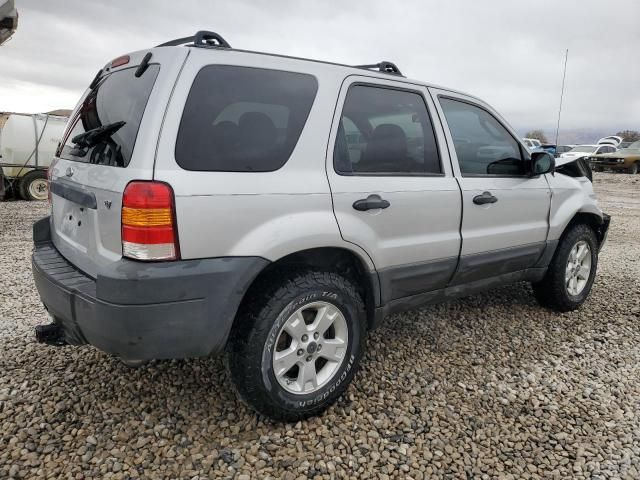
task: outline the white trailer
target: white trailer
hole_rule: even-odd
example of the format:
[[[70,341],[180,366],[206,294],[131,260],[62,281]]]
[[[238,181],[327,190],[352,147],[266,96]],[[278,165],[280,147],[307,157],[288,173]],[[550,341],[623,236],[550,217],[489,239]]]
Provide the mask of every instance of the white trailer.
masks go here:
[[[67,121],[66,117],[43,114],[11,114],[0,132],[0,182],[17,193],[23,198],[29,200],[46,200],[48,194],[47,190],[46,173],[63,134]]]

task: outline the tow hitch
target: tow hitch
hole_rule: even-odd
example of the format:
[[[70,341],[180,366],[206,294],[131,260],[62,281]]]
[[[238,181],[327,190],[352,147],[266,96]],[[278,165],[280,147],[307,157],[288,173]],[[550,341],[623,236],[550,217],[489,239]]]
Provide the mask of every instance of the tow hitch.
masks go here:
[[[64,331],[62,327],[55,323],[45,325],[39,325],[35,327],[35,334],[37,342],[44,343],[49,345],[58,346],[63,346],[67,344],[67,343],[64,337]]]

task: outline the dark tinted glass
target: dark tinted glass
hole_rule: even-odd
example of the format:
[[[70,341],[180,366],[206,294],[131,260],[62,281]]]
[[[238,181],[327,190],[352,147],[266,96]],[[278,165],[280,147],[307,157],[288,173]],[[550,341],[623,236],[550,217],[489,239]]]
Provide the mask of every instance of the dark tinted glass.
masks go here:
[[[416,93],[385,88],[356,85],[350,88],[346,97],[338,132],[334,154],[334,163],[336,171],[343,174],[436,174],[442,172],[431,121],[422,96]]]
[[[160,68],[157,64],[151,64],[141,77],[136,78],[134,74],[137,67],[128,68],[108,75],[87,95],[80,108],[78,117],[61,151],[61,158],[90,163],[123,167],[127,166],[131,158],[141,120]],[[113,131],[94,136],[76,144],[72,140],[84,132],[111,126]],[[116,122],[125,122],[120,125]]]
[[[294,149],[308,116],[317,91],[317,82],[314,76],[289,72],[233,66],[212,65],[205,67],[197,74],[187,99],[178,134],[175,153],[177,163],[186,170],[213,171],[262,172],[277,170],[285,164]]]
[[[523,160],[518,142],[511,135],[492,115],[480,108],[467,103],[446,98],[440,98],[440,102],[444,112],[453,140],[461,172],[470,175],[507,175],[518,176],[527,174],[527,163]]]

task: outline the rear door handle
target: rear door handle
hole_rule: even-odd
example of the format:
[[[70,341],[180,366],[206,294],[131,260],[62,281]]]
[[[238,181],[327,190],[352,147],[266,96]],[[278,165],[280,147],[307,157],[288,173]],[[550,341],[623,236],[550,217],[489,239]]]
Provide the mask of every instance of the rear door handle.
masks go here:
[[[360,211],[365,211],[375,209],[385,209],[390,206],[390,202],[381,198],[379,195],[373,194],[364,199],[356,200],[353,204],[353,209]]]
[[[473,203],[479,205],[490,204],[498,202],[498,198],[492,195],[491,192],[486,191],[479,195],[474,197],[473,199]]]

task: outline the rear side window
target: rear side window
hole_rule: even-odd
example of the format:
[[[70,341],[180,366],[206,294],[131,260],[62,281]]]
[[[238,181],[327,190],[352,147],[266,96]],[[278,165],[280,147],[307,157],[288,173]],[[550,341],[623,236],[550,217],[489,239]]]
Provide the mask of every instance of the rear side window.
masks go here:
[[[175,150],[176,161],[182,169],[198,171],[263,172],[278,170],[287,162],[298,140],[308,116],[317,91],[317,80],[311,75],[289,72],[236,66],[213,65],[205,67],[197,74],[187,99],[180,125]]]
[[[348,175],[384,174],[393,175],[405,175],[438,174],[442,172],[432,125],[424,100],[419,93],[401,90],[361,85],[355,85],[350,88],[347,94],[338,130],[334,152],[334,165],[338,173]]]
[[[135,77],[136,67],[119,70],[104,77],[87,95],[73,120],[71,131],[66,137],[60,155],[63,159],[103,165],[126,167],[130,161],[141,120],[160,68],[158,64],[151,64],[140,77]]]
[[[521,176],[527,174],[527,165],[522,156],[518,142],[511,135],[502,124],[489,113],[480,107],[461,101],[441,97],[440,101],[453,141],[462,175],[484,175]]]

